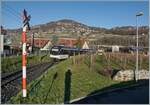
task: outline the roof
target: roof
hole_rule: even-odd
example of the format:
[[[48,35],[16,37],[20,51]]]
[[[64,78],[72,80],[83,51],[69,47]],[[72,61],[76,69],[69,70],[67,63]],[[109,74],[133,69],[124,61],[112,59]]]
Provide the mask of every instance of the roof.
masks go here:
[[[34,38],[34,47],[43,48],[50,40],[51,39],[41,38]],[[32,43],[32,41],[30,37],[27,42],[27,43],[31,45]]]
[[[63,45],[69,47],[75,47],[78,41],[78,39],[72,38],[60,38],[58,43],[60,44],[58,45]],[[82,45],[84,44],[84,39],[82,39],[80,40]]]
[[[77,40],[72,38],[60,38],[58,43],[61,45],[68,46],[68,47],[72,47],[76,44]]]

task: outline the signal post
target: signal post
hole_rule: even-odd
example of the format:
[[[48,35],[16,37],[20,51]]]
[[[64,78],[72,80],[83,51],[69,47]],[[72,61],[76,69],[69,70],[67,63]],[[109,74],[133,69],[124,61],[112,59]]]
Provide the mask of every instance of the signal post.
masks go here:
[[[22,93],[23,97],[26,97],[27,95],[27,87],[26,89],[27,85],[26,81],[27,83],[26,78],[26,72],[27,58],[26,44],[28,43],[26,43],[27,39],[27,35],[26,34],[28,30],[30,30],[29,22],[30,20],[30,16],[31,15],[27,16],[27,13],[25,9],[24,8],[23,15],[23,25],[22,40],[22,91],[23,95]]]

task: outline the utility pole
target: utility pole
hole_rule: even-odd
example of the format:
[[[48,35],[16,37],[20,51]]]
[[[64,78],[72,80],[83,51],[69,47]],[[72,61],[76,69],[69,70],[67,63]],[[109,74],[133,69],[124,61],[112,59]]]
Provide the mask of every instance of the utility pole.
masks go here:
[[[30,20],[30,16],[31,15],[27,16],[27,13],[25,9],[24,8],[23,15],[23,25],[22,40],[22,87],[23,97],[26,97],[27,95],[27,91],[26,86],[27,88],[26,83],[26,71],[27,57],[26,45],[27,37],[26,33],[29,29],[30,30],[29,22]]]

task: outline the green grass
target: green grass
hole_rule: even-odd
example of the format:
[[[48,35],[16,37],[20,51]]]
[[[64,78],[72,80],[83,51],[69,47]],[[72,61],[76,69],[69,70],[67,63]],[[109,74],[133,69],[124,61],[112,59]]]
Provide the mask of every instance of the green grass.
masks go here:
[[[22,66],[22,57],[20,56],[12,56],[14,57],[10,57],[2,58],[1,62],[2,60],[1,65],[1,73],[7,73],[14,72],[20,70],[21,70]],[[27,67],[37,64],[42,62],[46,62],[50,61],[50,57],[48,55],[44,56],[46,55],[40,55],[36,56],[28,56],[27,59]]]
[[[107,62],[107,61],[104,56],[96,56],[94,59],[92,66],[90,68],[90,57],[88,56],[83,57],[80,60],[78,55],[76,58],[76,63],[74,64],[72,58],[65,61],[61,62],[57,65],[56,65],[51,68],[44,74],[36,80],[32,82],[28,85],[28,97],[25,99],[22,98],[22,94],[21,91],[18,95],[11,98],[10,103],[20,104],[21,103],[40,104],[45,104],[43,103],[49,104],[53,104],[64,103],[65,89],[67,89],[66,86],[68,86],[68,82],[66,85],[65,80],[65,75],[66,73],[70,68],[71,72],[71,79],[70,84],[71,82],[70,95],[70,99],[68,100],[72,100],[81,97],[86,96],[98,90],[108,89],[113,88],[115,88],[128,85],[133,83],[133,82],[121,84],[118,84],[121,82],[114,81],[111,79],[105,76],[100,75],[97,71],[97,70],[101,70],[106,69],[108,65]],[[116,63],[113,62],[115,61],[110,61],[110,66],[111,64],[112,68],[120,68],[120,65]],[[55,74],[56,78],[53,80],[54,76]],[[52,80],[53,82],[53,84],[52,85]],[[56,75],[57,72],[57,76]]]

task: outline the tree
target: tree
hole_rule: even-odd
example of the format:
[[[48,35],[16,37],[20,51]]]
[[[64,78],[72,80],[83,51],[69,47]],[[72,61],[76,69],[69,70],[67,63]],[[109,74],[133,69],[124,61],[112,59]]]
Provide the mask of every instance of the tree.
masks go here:
[[[80,36],[77,40],[76,47],[78,48],[82,48],[82,41]]]
[[[53,45],[59,44],[58,43],[58,39],[59,41],[58,36],[54,35],[52,37],[52,42],[51,40],[52,44]]]

